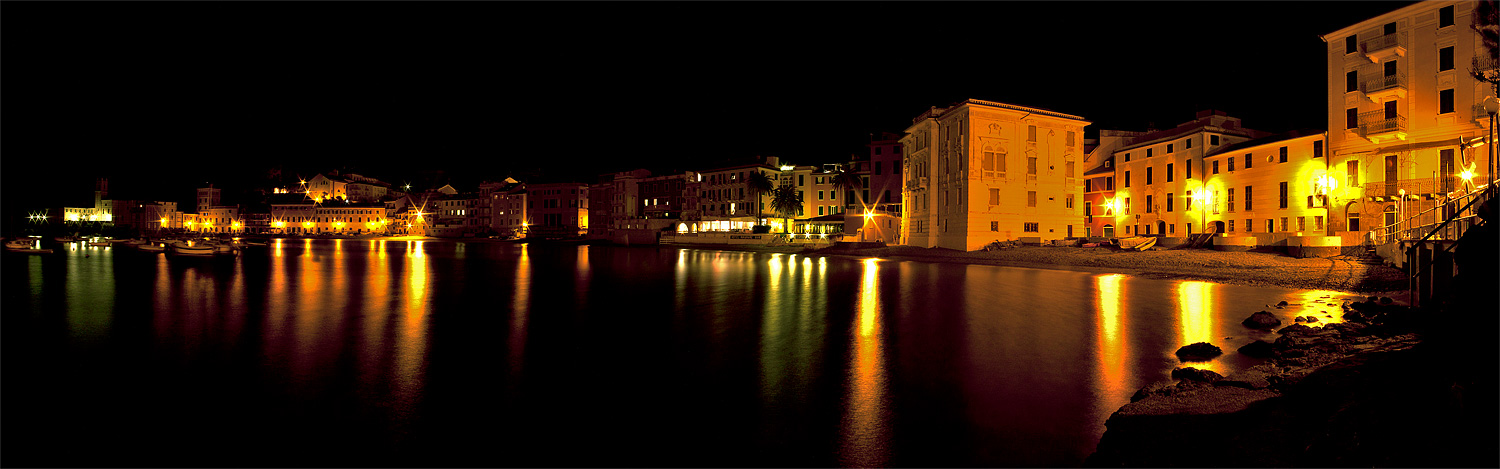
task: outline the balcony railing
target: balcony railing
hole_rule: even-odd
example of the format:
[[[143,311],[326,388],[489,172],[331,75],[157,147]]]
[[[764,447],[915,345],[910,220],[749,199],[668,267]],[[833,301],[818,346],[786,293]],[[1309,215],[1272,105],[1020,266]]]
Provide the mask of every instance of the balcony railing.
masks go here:
[[[1392,117],[1387,117],[1384,110],[1380,110],[1359,114],[1360,132],[1361,137],[1368,137],[1372,135],[1376,135],[1394,132],[1404,132],[1407,128],[1407,120],[1405,116],[1399,115]]]
[[[1394,75],[1378,77],[1373,79],[1366,80],[1361,83],[1360,91],[1367,94],[1386,90],[1394,88],[1402,88],[1406,87],[1406,81],[1403,73],[1398,73]]]
[[[1406,47],[1407,43],[1406,36],[1406,32],[1398,32],[1394,34],[1384,34],[1379,30],[1371,30],[1359,35],[1361,37],[1369,37],[1360,42],[1360,51],[1365,54],[1370,54],[1396,47]]]

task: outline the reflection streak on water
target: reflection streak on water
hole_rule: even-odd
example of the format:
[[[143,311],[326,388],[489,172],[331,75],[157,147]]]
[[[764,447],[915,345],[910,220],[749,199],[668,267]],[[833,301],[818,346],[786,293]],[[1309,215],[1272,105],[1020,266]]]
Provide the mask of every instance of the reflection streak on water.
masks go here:
[[[531,280],[531,268],[529,256],[529,245],[520,245],[520,255],[517,261],[514,276],[514,289],[511,316],[511,327],[509,340],[510,348],[510,368],[513,378],[510,382],[518,382],[522,375],[524,354],[527,335],[527,326],[529,315]]]
[[[1180,320],[1181,336],[1180,344],[1185,345],[1202,342],[1216,343],[1213,333],[1214,307],[1214,290],[1219,286],[1213,283],[1194,281],[1182,281],[1175,286]],[[1182,363],[1186,366],[1223,373],[1222,365],[1216,361]]]
[[[781,284],[783,274],[782,255],[777,253],[770,255],[766,294],[761,315],[762,320],[759,349],[759,357],[761,384],[760,388],[763,401],[768,403],[775,402],[783,387],[783,381],[786,377],[788,360],[782,320],[783,308]]]
[[[886,381],[881,338],[877,259],[864,259],[853,340],[853,363],[850,368],[845,425],[841,433],[840,457],[844,466],[861,467],[884,467],[888,454],[888,429],[886,419]],[[820,267],[826,262],[825,258],[819,258]]]
[[[426,318],[429,306],[428,297],[427,258],[423,252],[423,241],[414,241],[409,253],[405,276],[408,280],[405,294],[407,303],[401,319],[400,330],[396,346],[396,371],[394,376],[397,402],[410,402],[418,392],[421,386],[422,368],[426,344]]]
[[[1098,342],[1099,374],[1100,386],[1096,389],[1100,408],[1118,407],[1120,397],[1126,395],[1126,368],[1128,350],[1123,335],[1120,310],[1122,297],[1121,290],[1122,282],[1125,277],[1121,273],[1095,276],[1098,295]]]

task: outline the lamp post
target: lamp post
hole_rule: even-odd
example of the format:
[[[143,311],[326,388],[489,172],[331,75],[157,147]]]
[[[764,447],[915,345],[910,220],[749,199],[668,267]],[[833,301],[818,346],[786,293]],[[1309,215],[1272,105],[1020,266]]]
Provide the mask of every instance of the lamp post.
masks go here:
[[[1495,142],[1496,128],[1495,130],[1497,112],[1500,112],[1500,100],[1497,100],[1495,96],[1488,96],[1483,101],[1484,108],[1490,117],[1490,125],[1487,134],[1490,145],[1486,184],[1492,183],[1495,179]]]

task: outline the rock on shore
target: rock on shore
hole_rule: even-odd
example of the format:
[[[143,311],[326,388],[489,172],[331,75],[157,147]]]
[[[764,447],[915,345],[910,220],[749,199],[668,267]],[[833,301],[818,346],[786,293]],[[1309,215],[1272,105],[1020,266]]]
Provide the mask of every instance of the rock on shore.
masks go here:
[[[1268,362],[1213,380],[1188,367],[1173,371],[1177,383],[1158,383],[1142,389],[1106,421],[1107,430],[1086,467],[1135,467],[1438,466],[1458,456],[1438,454],[1440,448],[1455,448],[1456,431],[1443,419],[1452,412],[1430,404],[1447,400],[1442,379],[1426,369],[1419,335],[1403,325],[1398,308],[1373,302],[1345,306],[1347,322],[1313,328],[1299,323],[1282,329],[1276,342],[1258,347],[1272,349]]]

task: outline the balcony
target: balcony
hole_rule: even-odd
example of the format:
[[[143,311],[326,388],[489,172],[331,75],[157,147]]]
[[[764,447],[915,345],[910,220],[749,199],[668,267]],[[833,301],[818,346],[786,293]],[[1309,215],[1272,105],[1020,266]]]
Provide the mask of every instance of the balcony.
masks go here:
[[[1379,77],[1363,81],[1360,85],[1360,90],[1371,102],[1381,103],[1393,97],[1398,98],[1405,98],[1407,94],[1407,82],[1403,72],[1392,75]]]
[[[1394,34],[1384,34],[1379,30],[1372,30],[1359,34],[1359,37],[1368,38],[1360,42],[1359,49],[1372,63],[1380,63],[1392,57],[1405,57],[1407,41],[1407,32],[1398,32]]]
[[[1394,140],[1405,140],[1407,136],[1407,117],[1399,115],[1391,118],[1387,118],[1384,110],[1360,113],[1359,126],[1360,136],[1369,140],[1373,143]]]

